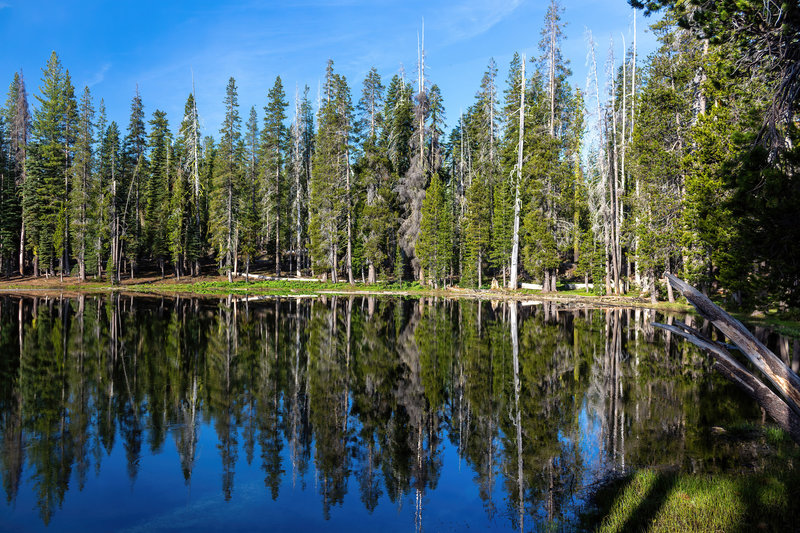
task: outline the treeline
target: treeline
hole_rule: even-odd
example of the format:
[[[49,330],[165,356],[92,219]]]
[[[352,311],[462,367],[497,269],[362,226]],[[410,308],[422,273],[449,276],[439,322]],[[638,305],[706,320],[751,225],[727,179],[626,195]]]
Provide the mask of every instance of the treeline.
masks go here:
[[[269,91],[263,108],[240,114],[235,79],[228,80],[224,119],[217,138],[201,135],[194,94],[188,96],[183,117],[174,134],[164,112],[156,109],[148,120],[137,90],[126,129],[107,118],[102,99],[97,107],[88,87],[78,99],[69,75],[54,52],[45,68],[32,115],[22,74],[15,74],[3,112],[0,200],[0,253],[5,273],[94,276],[116,282],[147,267],[174,270],[176,276],[199,275],[201,262],[213,260],[230,279],[257,260],[277,274],[310,274],[338,281],[414,280],[435,285],[485,286],[491,277],[512,288],[522,278],[540,282],[546,292],[566,278],[593,282],[597,292],[620,294],[637,287],[656,295],[669,287],[658,282],[666,271],[680,274],[707,291],[722,291],[742,306],[773,301],[795,306],[800,300],[800,242],[797,125],[793,112],[798,74],[790,68],[800,23],[794,7],[773,16],[746,2],[725,11],[708,2],[692,7],[651,2],[648,9],[666,8],[663,20],[653,26],[662,46],[643,62],[637,55],[635,38],[618,62],[611,52],[603,73],[589,38],[590,77],[585,92],[569,85],[569,61],[562,56],[562,9],[554,0],[547,9],[537,58],[514,55],[503,90],[497,82],[498,67],[490,60],[472,104],[447,132],[442,94],[427,78],[424,50],[420,50],[416,81],[397,73],[386,84],[376,69],[371,69],[355,93],[329,60],[318,103],[312,104],[307,87],[289,102],[280,76]],[[730,21],[751,23],[738,33],[725,30]],[[759,37],[766,23],[774,41]]]

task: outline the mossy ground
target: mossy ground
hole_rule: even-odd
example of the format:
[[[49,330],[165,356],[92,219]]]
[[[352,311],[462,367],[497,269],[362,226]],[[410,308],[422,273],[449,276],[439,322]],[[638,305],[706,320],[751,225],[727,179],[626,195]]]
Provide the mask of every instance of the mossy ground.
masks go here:
[[[724,438],[747,440],[767,450],[758,466],[732,472],[688,473],[667,469],[645,468],[611,482],[596,492],[593,499],[594,507],[582,516],[584,529],[608,533],[634,531],[667,532],[713,532],[800,531],[800,521],[797,517],[796,505],[800,497],[800,448],[790,440],[782,430],[773,426],[767,426],[759,429],[745,428],[732,428]]]

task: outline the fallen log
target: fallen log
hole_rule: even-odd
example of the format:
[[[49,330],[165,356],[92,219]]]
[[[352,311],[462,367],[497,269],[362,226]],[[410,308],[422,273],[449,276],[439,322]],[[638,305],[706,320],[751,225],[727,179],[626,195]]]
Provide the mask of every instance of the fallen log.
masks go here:
[[[654,326],[670,331],[686,339],[709,353],[715,360],[714,367],[758,402],[776,423],[789,434],[794,441],[800,444],[800,377],[795,373],[737,320],[716,305],[708,298],[687,283],[668,273],[668,279],[673,288],[677,289],[697,310],[702,316],[710,321],[734,346],[712,340],[697,330],[679,321],[672,325],[653,323]],[[774,385],[776,393],[730,354],[729,348],[736,348]]]

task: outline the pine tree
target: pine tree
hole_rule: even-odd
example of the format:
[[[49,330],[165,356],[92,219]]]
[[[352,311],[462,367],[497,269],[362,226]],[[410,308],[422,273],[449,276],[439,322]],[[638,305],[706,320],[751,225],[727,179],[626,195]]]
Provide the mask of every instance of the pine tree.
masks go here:
[[[148,146],[150,158],[148,178],[144,198],[144,229],[149,256],[157,260],[163,278],[165,274],[165,261],[169,255],[168,238],[168,232],[172,229],[168,226],[170,199],[169,193],[174,177],[171,158],[172,142],[165,111],[156,110],[150,122],[150,132]]]
[[[288,105],[281,79],[278,75],[268,94],[268,101],[264,109],[264,124],[261,134],[261,154],[263,171],[262,194],[264,201],[262,209],[262,218],[265,228],[265,235],[268,240],[274,232],[275,246],[275,261],[276,275],[280,277],[281,237],[285,229],[283,225],[287,218],[282,215],[286,209],[283,169],[286,150],[286,109]]]
[[[568,67],[568,61],[563,58],[560,43],[563,38],[563,24],[560,19],[564,8],[555,0],[551,0],[546,13],[539,46],[542,53],[540,60],[543,68],[542,72],[546,94],[546,129],[549,139],[540,155],[539,192],[538,203],[545,220],[543,226],[537,222],[535,228],[531,228],[531,235],[537,235],[536,240],[544,239],[549,244],[539,249],[540,255],[546,252],[548,256],[542,256],[538,262],[543,266],[543,291],[555,291],[560,260],[558,246],[549,246],[550,239],[563,242],[568,238],[559,228],[566,228],[565,220],[571,220],[571,202],[564,197],[570,189],[568,167],[564,161],[565,138],[569,130],[568,120],[571,90],[566,79],[571,73]],[[551,233],[546,238],[542,232]]]
[[[65,70],[63,92],[64,115],[63,119],[64,141],[63,149],[65,162],[64,175],[63,197],[61,201],[61,218],[63,222],[60,229],[63,245],[60,249],[60,274],[63,278],[64,273],[70,276],[70,259],[72,252],[70,229],[72,215],[70,207],[71,189],[71,181],[70,177],[78,131],[78,105],[76,100],[74,87],[71,81],[69,70]]]
[[[503,281],[503,287],[508,283],[506,279],[510,266],[509,261],[511,256],[513,241],[514,193],[511,179],[504,179],[497,182],[494,189],[492,212],[492,232],[490,256],[492,266],[499,270]]]
[[[54,261],[59,258],[54,247],[54,236],[56,232],[59,213],[63,212],[66,193],[64,185],[66,177],[67,160],[65,151],[66,135],[64,126],[66,116],[65,89],[65,76],[58,56],[53,51],[43,73],[40,95],[36,97],[40,105],[34,112],[31,128],[32,137],[28,150],[28,157],[26,168],[29,174],[23,186],[23,203],[24,223],[30,237],[27,242],[34,255],[34,275],[38,275],[40,263],[44,266],[48,274],[54,274],[55,268]]]
[[[0,219],[3,258],[6,263],[6,274],[10,272],[13,251],[18,250],[18,263],[20,275],[24,274],[25,235],[22,212],[22,194],[26,173],[25,164],[30,122],[24,81],[21,73],[15,73],[2,114],[3,155],[2,212]]]
[[[444,158],[444,148],[442,144],[446,119],[444,104],[440,89],[437,84],[433,84],[430,89],[428,97],[429,103],[429,112],[428,165],[432,172],[441,172],[443,168]]]
[[[497,97],[496,78],[497,70],[495,60],[491,59],[481,81],[480,89],[476,95],[476,101],[472,115],[472,119],[469,123],[472,129],[471,137],[478,147],[473,158],[475,171],[481,175],[488,185],[490,194],[497,179],[499,159],[498,161],[497,130]]]
[[[386,97],[384,107],[384,127],[381,133],[380,145],[386,152],[394,173],[398,176],[404,175],[407,171],[410,164],[410,147],[409,140],[412,133],[413,121],[412,88],[398,75],[394,75],[391,80],[386,92]]]
[[[257,251],[260,222],[258,197],[259,185],[258,175],[259,169],[258,119],[256,109],[252,106],[248,121],[245,126],[245,160],[244,179],[242,185],[242,193],[240,199],[241,225],[241,242],[240,249],[245,261],[245,278],[249,280],[250,263]]]
[[[175,268],[176,278],[179,280],[183,272],[183,266],[184,260],[192,261],[188,251],[194,246],[192,234],[194,223],[190,208],[191,204],[191,172],[187,172],[185,164],[186,156],[184,152],[185,146],[176,142],[175,145],[173,158],[180,162],[174,168],[175,175],[169,197],[169,203],[166,210],[167,216],[166,233],[165,237],[169,256]]]
[[[15,255],[17,243],[16,234],[18,227],[18,198],[14,176],[10,147],[7,141],[7,131],[4,118],[0,116],[0,268],[5,276],[9,276],[11,271],[11,263]]]
[[[186,226],[185,246],[184,255],[191,268],[193,275],[199,275],[199,259],[203,252],[203,222],[205,210],[203,209],[208,191],[205,187],[201,187],[201,177],[200,173],[202,149],[199,128],[199,119],[194,97],[191,93],[187,98],[176,144],[179,148],[180,158],[179,169],[188,181],[184,192],[188,195],[189,203],[178,206],[173,206],[173,211],[178,209],[191,219]],[[172,249],[175,250],[176,244],[172,244]]]
[[[116,122],[112,121],[104,133],[99,156],[99,167],[97,185],[98,208],[104,215],[102,219],[106,224],[100,223],[95,231],[98,274],[102,266],[101,258],[107,254],[106,270],[112,284],[118,284],[120,280],[122,213],[124,206],[125,198],[122,192],[121,179],[124,158],[124,154],[120,132]],[[101,101],[101,125],[104,121],[104,107]]]
[[[214,191],[211,199],[209,224],[214,245],[217,251],[221,266],[227,274],[228,280],[232,281],[237,253],[237,243],[238,237],[236,233],[239,217],[238,209],[241,177],[241,121],[238,110],[238,97],[235,79],[231,77],[228,83],[224,102],[226,113],[220,132],[221,136],[216,157],[214,173]]]
[[[491,59],[487,69],[483,76],[480,89],[476,95],[476,103],[468,110],[466,124],[470,141],[468,145],[471,172],[466,193],[467,220],[464,229],[464,235],[466,248],[465,261],[465,279],[477,283],[479,287],[482,283],[483,268],[489,263],[492,241],[492,222],[494,188],[498,173],[499,159],[497,152],[497,114],[496,107],[497,99],[495,82],[496,66]]]
[[[684,170],[682,166],[688,141],[692,101],[682,93],[691,89],[684,84],[693,78],[692,57],[699,59],[689,36],[670,35],[662,29],[655,30],[662,40],[662,46],[651,58],[646,71],[646,82],[638,102],[638,128],[634,134],[630,167],[635,175],[636,189],[632,197],[632,216],[636,242],[636,266],[643,276],[654,302],[657,295],[655,282],[663,272],[670,272],[678,258],[682,229],[679,225],[682,217],[685,225],[696,227],[681,210],[680,201],[684,184]],[[694,231],[684,233],[685,242],[694,248],[691,237]],[[701,281],[696,270],[689,275],[693,283]],[[696,264],[703,264],[706,260],[700,259]],[[683,275],[689,274],[688,268]],[[695,248],[693,253],[701,251]]]
[[[316,268],[322,270],[330,269],[333,282],[338,282],[339,241],[344,236],[341,228],[346,219],[345,211],[349,203],[347,187],[347,178],[349,174],[349,133],[350,108],[349,90],[343,79],[333,71],[333,62],[329,59],[324,87],[324,99],[319,111],[319,129],[316,137],[309,203],[310,220],[309,225],[312,260]]]
[[[489,191],[489,185],[484,177],[476,175],[468,187],[466,195],[467,206],[466,211],[465,238],[465,260],[463,282],[474,283],[479,289],[483,283],[483,270],[487,263],[491,242],[491,218],[492,206]]]
[[[120,242],[121,246],[118,257],[117,274],[121,275],[122,265],[122,256],[126,255],[130,264],[130,274],[132,278],[135,274],[140,255],[146,248],[143,227],[144,188],[141,183],[145,181],[148,170],[145,151],[147,146],[147,137],[144,120],[145,116],[142,100],[137,86],[135,94],[131,102],[131,111],[126,135],[123,146],[124,155],[119,194],[124,195],[121,214]]]
[[[384,88],[377,70],[372,68],[362,84],[362,95],[358,105],[359,115],[358,126],[362,140],[359,158],[354,168],[354,172],[363,191],[363,200],[358,214],[359,242],[361,246],[361,252],[368,269],[368,283],[375,283],[378,268],[388,268],[389,244],[395,232],[392,208],[394,197],[391,163],[386,154],[385,146],[380,146],[379,143],[384,131]]]
[[[108,177],[108,161],[114,157],[115,150],[110,146],[108,135],[108,126],[104,101],[101,99],[98,110],[98,116],[94,135],[98,144],[94,160],[94,166],[88,186],[89,208],[93,216],[88,218],[88,241],[86,262],[88,270],[95,272],[98,279],[102,276],[102,269],[107,257],[111,224],[110,218],[111,208],[110,181]]]
[[[91,207],[93,202],[91,185],[94,162],[93,146],[94,142],[94,111],[91,94],[89,88],[85,86],[80,103],[75,155],[72,170],[71,211],[72,211],[71,224],[72,239],[75,243],[81,282],[86,280],[86,261],[87,251],[91,246],[89,228],[89,221],[93,213]]]
[[[379,144],[381,152],[385,154],[390,164],[390,172],[385,183],[387,192],[391,190],[391,210],[397,212],[398,223],[402,220],[404,200],[400,200],[402,177],[408,172],[410,165],[411,147],[410,140],[413,133],[414,123],[414,108],[412,98],[412,87],[399,75],[394,75],[391,80],[387,89],[384,107],[384,125]],[[391,232],[390,255],[390,262],[394,264],[395,277],[400,280],[405,269],[404,264],[405,253],[400,253],[401,247],[401,236],[398,228],[393,227],[386,230]]]
[[[306,233],[308,215],[307,200],[309,192],[308,187],[310,172],[311,153],[313,146],[313,117],[308,96],[308,89],[306,85],[302,101],[297,91],[295,95],[295,118],[291,128],[291,171],[293,191],[292,195],[292,214],[294,221],[294,236],[293,243],[296,275],[300,278],[303,262],[304,240]]]
[[[361,134],[363,140],[362,145],[368,145],[377,146],[383,123],[383,114],[382,106],[384,102],[384,87],[380,75],[375,67],[372,67],[365,78],[362,84],[362,93],[357,106],[359,117],[356,127]]]
[[[445,189],[438,174],[434,172],[423,203],[421,227],[415,253],[433,285],[441,284],[446,286],[446,280],[449,272],[452,250],[452,224],[450,216],[451,212],[446,199]]]
[[[507,185],[501,185],[499,189],[500,200],[496,200],[496,207],[493,214],[495,218],[494,224],[497,229],[493,245],[495,265],[502,264],[502,259],[497,256],[504,250],[508,250],[507,266],[509,273],[508,287],[516,290],[519,269],[520,213],[523,202],[522,195],[526,190],[523,181],[524,130],[526,110],[525,97],[527,90],[527,81],[525,75],[525,58],[515,53],[510,64],[503,106],[501,114],[504,134],[500,144],[500,156],[501,184],[504,179],[508,181]],[[507,208],[502,207],[507,203]]]

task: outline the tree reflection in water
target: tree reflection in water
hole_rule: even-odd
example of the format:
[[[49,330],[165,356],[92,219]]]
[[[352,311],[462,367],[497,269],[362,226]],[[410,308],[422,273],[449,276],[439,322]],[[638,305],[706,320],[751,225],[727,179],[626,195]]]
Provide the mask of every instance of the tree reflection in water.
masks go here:
[[[135,489],[142,464],[172,451],[180,469],[160,472],[165,479],[178,475],[188,489],[195,474],[220,478],[222,501],[237,500],[236,476],[260,468],[264,493],[275,501],[309,492],[321,500],[325,520],[355,492],[368,517],[386,506],[397,508],[422,531],[431,512],[439,518],[464,506],[447,494],[463,492],[458,469],[468,468],[475,486],[468,491],[484,505],[474,516],[455,516],[455,522],[484,520],[497,530],[572,524],[592,484],[612,474],[646,465],[674,465],[696,471],[724,466],[728,452],[709,437],[707,426],[759,415],[751,404],[710,371],[708,360],[694,348],[650,327],[655,313],[646,310],[569,308],[550,303],[528,304],[464,300],[331,297],[264,300],[136,297],[116,294],[67,298],[4,296],[0,301],[0,469],[6,500],[3,515],[18,519],[30,510],[16,505],[18,498],[35,501],[36,522],[46,525],[78,494],[118,466],[107,462],[124,460],[130,499],[141,498],[140,512],[146,513],[147,495]],[[212,436],[217,448],[198,453],[203,435]]]

